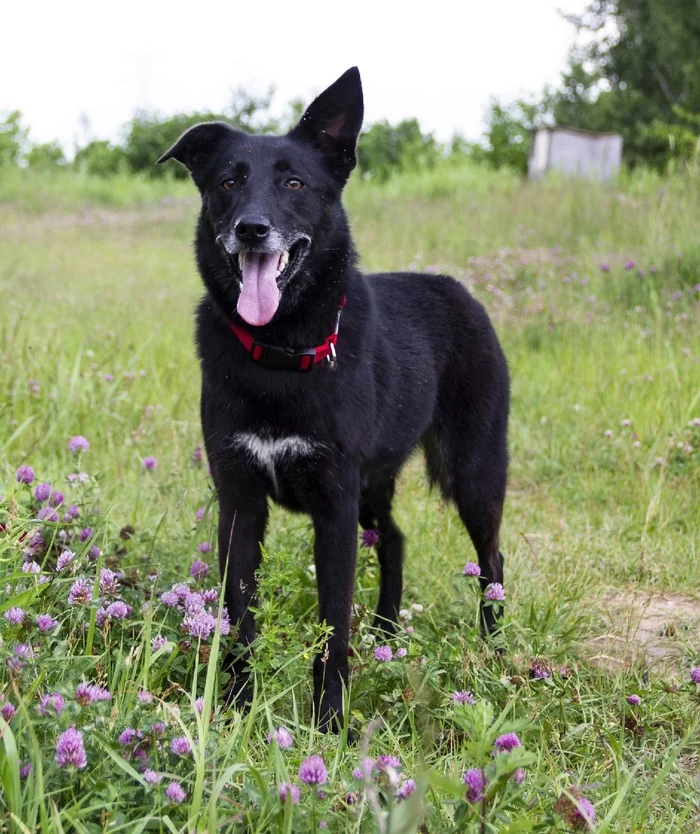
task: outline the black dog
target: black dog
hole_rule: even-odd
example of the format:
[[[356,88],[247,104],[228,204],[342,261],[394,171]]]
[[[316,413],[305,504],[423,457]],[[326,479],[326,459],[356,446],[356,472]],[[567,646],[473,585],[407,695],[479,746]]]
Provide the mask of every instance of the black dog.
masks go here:
[[[355,148],[364,112],[359,70],[351,68],[315,100],[292,131],[284,137],[249,136],[223,123],[200,124],[187,131],[158,162],[174,158],[187,167],[201,193],[202,205],[196,236],[196,258],[206,291],[197,313],[197,341],[203,377],[201,411],[204,439],[220,506],[219,555],[229,615],[245,648],[254,640],[254,621],[250,610],[268,514],[268,497],[313,519],[320,618],[333,628],[332,638],[314,664],[315,704],[320,726],[337,725],[348,671],[347,651],[359,525],[379,531],[380,592],[375,624],[390,633],[395,629],[402,591],[402,535],[390,514],[396,476],[414,448],[422,443],[431,479],[457,507],[477,552],[484,585],[503,581],[499,534],[506,485],[509,388],[507,365],[485,310],[457,282],[446,276],[403,273],[361,275],[340,194],[356,162]],[[250,695],[244,650],[230,661],[231,696],[245,702]],[[485,608],[482,617],[487,633],[496,625],[491,608]]]

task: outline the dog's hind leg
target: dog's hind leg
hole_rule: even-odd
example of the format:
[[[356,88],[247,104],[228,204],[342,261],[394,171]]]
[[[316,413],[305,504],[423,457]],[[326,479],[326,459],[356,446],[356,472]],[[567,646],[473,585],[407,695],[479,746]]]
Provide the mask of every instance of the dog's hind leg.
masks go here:
[[[393,519],[391,508],[395,485],[393,477],[362,491],[359,519],[363,530],[376,529],[379,535],[377,550],[380,569],[380,588],[378,605],[373,626],[389,634],[395,633],[398,621],[402,590],[403,535]]]
[[[438,483],[445,497],[454,501],[476,551],[481,572],[480,582],[482,590],[492,583],[503,583],[503,557],[498,544],[506,489],[507,459],[505,424],[498,431],[476,431],[474,427],[464,426],[464,417],[458,431],[451,425],[449,431],[432,429],[423,442],[431,480]],[[481,625],[484,633],[491,634],[498,629],[498,620],[492,605],[481,605]]]
[[[476,551],[481,572],[480,582],[482,591],[492,583],[503,583],[503,557],[499,545],[499,535],[504,499],[505,485],[502,490],[494,473],[489,473],[484,477],[461,481],[455,488],[455,501],[461,518],[470,536]],[[492,633],[498,629],[498,620],[492,605],[481,605],[481,621],[482,629],[487,635]]]

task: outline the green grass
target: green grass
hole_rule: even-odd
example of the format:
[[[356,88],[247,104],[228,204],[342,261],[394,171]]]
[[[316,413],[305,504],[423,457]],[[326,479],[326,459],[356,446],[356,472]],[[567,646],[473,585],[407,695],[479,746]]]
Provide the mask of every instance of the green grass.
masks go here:
[[[509,361],[512,377],[511,470],[503,533],[506,562],[506,652],[497,655],[476,636],[476,591],[460,569],[474,554],[454,511],[429,492],[419,458],[410,461],[399,487],[395,512],[407,539],[405,606],[422,605],[392,646],[408,650],[406,658],[381,665],[373,657],[369,623],[379,580],[374,555],[362,549],[357,586],[358,620],[348,712],[361,746],[315,732],[311,714],[311,657],[322,635],[316,625],[311,526],[307,519],[274,509],[266,546],[258,616],[262,628],[255,663],[257,697],[247,716],[227,711],[219,698],[218,642],[186,646],[176,614],[158,601],[157,595],[185,577],[202,541],[214,541],[216,510],[205,468],[191,457],[201,439],[191,313],[200,292],[191,247],[197,193],[189,183],[13,175],[0,180],[0,431],[1,613],[19,605],[32,617],[47,611],[61,622],[55,633],[0,618],[0,700],[17,708],[9,726],[0,721],[0,802],[7,826],[16,831],[308,831],[326,821],[330,831],[414,831],[424,818],[427,831],[569,831],[565,806],[579,791],[596,806],[596,832],[694,832],[700,827],[698,697],[688,671],[700,663],[700,429],[690,423],[700,415],[700,194],[697,181],[628,176],[618,188],[566,183],[521,184],[508,174],[446,164],[431,173],[401,176],[384,185],[352,181],[346,201],[366,269],[440,269],[459,277],[490,310]],[[665,661],[622,646],[631,592],[681,599],[697,612],[656,639]],[[97,600],[84,608],[65,604],[75,577],[95,574],[86,554],[93,543],[103,551],[97,566],[125,571],[120,594],[134,609],[128,620],[97,626]],[[60,525],[38,523],[28,487],[16,484],[15,471],[24,463],[81,507],[81,519]],[[364,755],[394,754],[419,787],[411,799],[395,805],[386,775],[365,792],[350,774]],[[163,749],[151,738],[149,766],[168,775],[156,789],[145,786],[140,765],[116,739],[127,726],[147,730],[156,719],[168,722]],[[494,736],[511,729],[519,733],[523,747],[489,765],[490,790],[485,805],[464,803],[463,771],[490,763]],[[330,773],[324,800],[305,787],[298,807],[282,807],[275,788],[282,781],[296,782],[300,760],[320,752]],[[66,545],[76,552],[77,569],[46,584],[20,570],[29,535],[43,526],[47,547],[42,569],[52,577],[55,557]],[[88,761],[86,769],[67,774],[53,761],[57,735],[73,723],[84,731]],[[83,680],[100,682],[112,692],[111,702],[78,708],[74,688]],[[39,696],[59,691],[68,704],[60,717],[37,715]],[[277,725],[290,728],[296,743],[285,752],[265,740]],[[37,655],[15,671],[6,666],[18,643],[30,643]],[[167,751],[172,737],[189,735],[194,753],[180,759]],[[168,801],[163,786],[176,778],[188,794],[181,806]],[[67,442],[78,433],[90,439],[90,450],[74,461]],[[451,692],[473,690],[477,707],[454,707]],[[552,670],[545,680],[532,678],[533,660]],[[69,486],[67,474],[87,471],[89,483]],[[150,640],[161,633],[170,643],[153,654]],[[148,706],[135,698],[142,686],[156,696]],[[520,787],[509,778],[521,765],[528,775]],[[145,472],[141,460],[155,454],[159,468]],[[80,543],[77,532],[90,525],[94,536]],[[643,697],[639,708],[626,704],[629,693]],[[201,717],[192,705],[197,696],[206,699]],[[34,767],[26,780],[18,772],[29,760]],[[211,511],[196,524],[199,506]]]

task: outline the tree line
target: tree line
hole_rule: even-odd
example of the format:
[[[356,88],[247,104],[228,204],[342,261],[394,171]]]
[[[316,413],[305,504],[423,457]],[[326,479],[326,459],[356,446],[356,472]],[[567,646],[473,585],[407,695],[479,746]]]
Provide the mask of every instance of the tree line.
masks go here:
[[[488,109],[485,134],[480,142],[469,142],[457,134],[445,145],[422,129],[417,119],[405,119],[393,125],[384,120],[366,128],[359,139],[358,166],[363,176],[382,181],[398,171],[429,167],[445,156],[464,155],[490,166],[526,172],[533,129],[547,125],[561,125],[593,131],[621,133],[624,141],[624,162],[630,166],[643,165],[665,171],[672,167],[700,164],[700,0],[593,0],[581,15],[568,17],[583,41],[571,49],[568,66],[557,86],[531,98],[508,102],[492,101]],[[269,111],[271,93],[258,97],[239,89],[222,113],[200,112],[164,116],[151,112],[140,112],[125,126],[120,142],[95,139],[77,148],[70,164],[59,142],[32,143],[18,111],[0,116],[0,164],[39,168],[65,167],[104,177],[123,172],[153,177],[186,176],[184,171],[168,166],[156,166],[153,161],[189,127],[199,121],[224,120],[243,130],[270,133],[286,130],[297,121],[304,107],[300,101],[292,101],[284,118],[272,118]]]

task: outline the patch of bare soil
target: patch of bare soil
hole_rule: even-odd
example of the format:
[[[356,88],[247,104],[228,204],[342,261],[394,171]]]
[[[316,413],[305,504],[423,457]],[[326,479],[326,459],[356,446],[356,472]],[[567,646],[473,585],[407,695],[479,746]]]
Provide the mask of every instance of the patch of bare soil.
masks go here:
[[[667,677],[673,678],[679,675],[679,663],[685,646],[697,646],[700,641],[700,600],[679,594],[642,591],[625,591],[603,597],[603,614],[608,623],[606,632],[587,641],[591,663],[612,671],[623,670],[641,662],[650,670]]]

